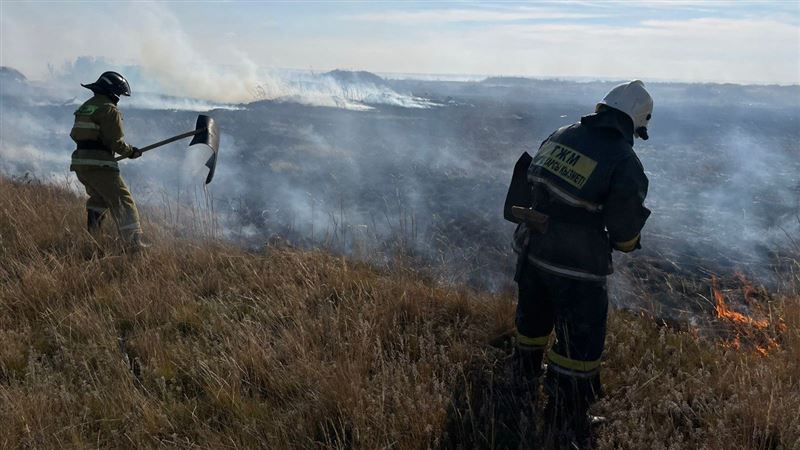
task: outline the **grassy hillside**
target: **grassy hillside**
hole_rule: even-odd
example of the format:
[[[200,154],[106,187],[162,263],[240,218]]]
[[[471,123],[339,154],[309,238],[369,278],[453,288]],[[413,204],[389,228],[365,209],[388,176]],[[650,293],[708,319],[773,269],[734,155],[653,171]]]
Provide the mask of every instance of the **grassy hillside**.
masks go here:
[[[212,239],[178,237],[184,234],[156,221],[145,223],[153,248],[144,255],[126,256],[119,251],[112,229],[97,243],[84,232],[84,214],[79,197],[59,187],[0,178],[0,448],[170,447],[175,448],[514,448],[530,436],[528,419],[508,413],[508,342],[501,336],[512,327],[514,295],[475,292],[466,288],[438,286],[401,262],[386,268],[376,268],[325,253],[272,247],[255,254]],[[612,420],[598,433],[597,448],[800,448],[800,309],[797,296],[768,295],[769,324],[759,329],[771,340],[766,349],[744,343],[701,338],[691,329],[679,330],[642,315],[612,310],[604,369],[607,397],[596,408]]]

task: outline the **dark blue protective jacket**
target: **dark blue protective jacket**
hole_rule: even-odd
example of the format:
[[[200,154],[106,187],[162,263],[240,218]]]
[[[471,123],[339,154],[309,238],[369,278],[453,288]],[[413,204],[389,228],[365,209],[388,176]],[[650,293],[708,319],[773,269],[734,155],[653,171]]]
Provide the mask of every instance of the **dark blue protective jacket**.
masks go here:
[[[515,250],[521,253],[520,264],[531,264],[555,274],[577,279],[602,281],[612,271],[611,250],[615,249],[627,252],[639,248],[640,232],[651,212],[643,205],[648,189],[648,181],[640,161],[633,150],[633,125],[628,115],[613,109],[581,117],[581,122],[560,128],[544,141],[527,167],[527,186],[530,190],[529,206],[549,217],[549,225],[544,233],[531,232],[525,224],[520,224],[515,234]],[[524,154],[515,170],[526,160]]]

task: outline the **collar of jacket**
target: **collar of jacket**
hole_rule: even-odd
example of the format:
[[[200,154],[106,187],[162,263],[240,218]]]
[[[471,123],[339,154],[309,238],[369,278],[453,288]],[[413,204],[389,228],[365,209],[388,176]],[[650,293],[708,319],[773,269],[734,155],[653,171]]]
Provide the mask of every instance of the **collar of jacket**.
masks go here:
[[[608,109],[598,113],[594,113],[581,117],[581,124],[595,128],[606,128],[611,129],[617,132],[632,146],[634,142],[633,135],[634,131],[633,126],[633,121],[623,112],[612,109]]]
[[[114,96],[103,93],[97,92],[96,91],[94,97],[96,97],[103,101],[105,103],[111,103],[115,105],[115,106],[118,104],[119,98]]]

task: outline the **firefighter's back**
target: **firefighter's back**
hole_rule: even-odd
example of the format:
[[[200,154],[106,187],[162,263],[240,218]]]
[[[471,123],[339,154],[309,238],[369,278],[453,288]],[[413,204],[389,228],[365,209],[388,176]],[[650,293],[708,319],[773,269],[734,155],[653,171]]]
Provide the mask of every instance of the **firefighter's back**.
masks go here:
[[[79,107],[74,113],[74,123],[70,136],[77,146],[72,156],[71,170],[88,170],[97,169],[118,171],[118,165],[114,160],[114,155],[111,148],[104,142],[111,133],[106,124],[109,119],[115,120],[118,113],[116,106],[105,96],[96,94]]]
[[[617,111],[609,109],[582,118],[581,122],[559,129],[544,142],[533,159],[528,172],[528,180],[532,188],[533,209],[550,216],[547,233],[531,235],[528,250],[529,262],[547,271],[572,278],[599,281],[612,272],[611,256],[612,244],[608,233],[618,234],[615,223],[621,219],[643,224],[649,212],[642,205],[647,188],[647,180],[640,163],[632,148],[632,125],[626,115]],[[622,206],[618,204],[620,183],[628,184],[625,195],[637,197],[636,192],[642,191],[641,199]],[[615,242],[619,242],[621,236],[612,236]],[[627,241],[631,236],[622,236]]]

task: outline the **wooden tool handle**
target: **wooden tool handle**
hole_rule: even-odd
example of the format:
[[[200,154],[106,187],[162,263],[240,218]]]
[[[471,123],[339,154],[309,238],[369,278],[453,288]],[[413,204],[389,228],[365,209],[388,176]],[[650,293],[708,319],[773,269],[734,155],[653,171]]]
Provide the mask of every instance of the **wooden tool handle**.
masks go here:
[[[171,137],[139,149],[141,153],[154,149],[173,142],[179,140],[199,134],[206,131],[206,128],[202,128]],[[126,156],[120,156],[116,158],[115,157],[115,161],[120,161],[129,158]]]

